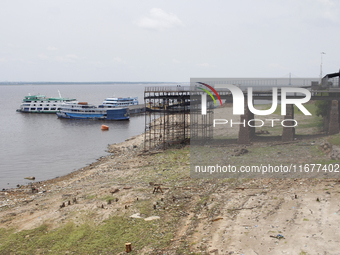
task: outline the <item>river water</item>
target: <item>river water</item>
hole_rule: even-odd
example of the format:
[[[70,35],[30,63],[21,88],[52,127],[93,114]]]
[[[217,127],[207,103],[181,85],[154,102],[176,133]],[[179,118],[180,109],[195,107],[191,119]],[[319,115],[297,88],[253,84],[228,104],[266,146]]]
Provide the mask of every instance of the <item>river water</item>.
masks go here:
[[[58,97],[58,89],[64,97],[75,98],[80,101],[98,105],[107,97],[138,97],[139,103],[143,103],[144,90],[145,86],[167,86],[175,84],[163,84],[129,83],[127,84],[60,84],[0,85],[1,104],[0,119],[0,189],[14,187],[18,184],[26,184],[30,181],[23,179],[28,176],[36,176],[36,182],[64,175],[92,163],[101,156],[105,156],[108,144],[119,143],[132,136],[144,133],[144,116],[131,116],[129,121],[70,120],[66,119],[58,119],[55,114],[40,114],[16,112],[23,98],[29,93],[33,95],[38,93],[51,97]],[[109,125],[109,131],[101,131],[101,124]]]

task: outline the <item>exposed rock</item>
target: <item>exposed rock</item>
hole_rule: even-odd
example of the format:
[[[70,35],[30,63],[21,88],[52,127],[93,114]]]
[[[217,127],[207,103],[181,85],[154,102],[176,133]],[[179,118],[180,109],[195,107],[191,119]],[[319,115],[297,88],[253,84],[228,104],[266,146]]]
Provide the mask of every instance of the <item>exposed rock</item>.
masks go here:
[[[161,219],[160,218],[159,216],[151,216],[149,217],[144,219],[145,221],[149,221]]]
[[[338,146],[333,145],[332,148],[330,155],[331,159],[336,160],[340,160],[340,147]]]
[[[130,216],[132,218],[142,218],[140,215],[140,213],[136,213]]]

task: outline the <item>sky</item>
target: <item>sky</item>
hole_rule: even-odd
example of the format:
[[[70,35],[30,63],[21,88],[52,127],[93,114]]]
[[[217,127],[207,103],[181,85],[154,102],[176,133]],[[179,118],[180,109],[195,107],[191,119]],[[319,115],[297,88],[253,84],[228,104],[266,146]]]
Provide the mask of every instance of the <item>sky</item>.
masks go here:
[[[76,82],[114,81],[135,82],[189,82],[191,77],[288,77],[290,73],[294,77],[319,77],[321,62],[323,75],[339,71],[340,65],[340,0],[198,0],[119,0],[0,0],[0,81],[59,82],[71,81]]]

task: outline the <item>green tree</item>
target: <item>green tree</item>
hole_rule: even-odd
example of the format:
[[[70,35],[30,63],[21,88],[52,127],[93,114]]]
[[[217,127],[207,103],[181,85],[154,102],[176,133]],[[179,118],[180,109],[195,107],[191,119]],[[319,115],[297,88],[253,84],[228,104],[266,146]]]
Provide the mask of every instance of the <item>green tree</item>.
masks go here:
[[[321,117],[327,116],[328,105],[328,101],[321,100],[317,100],[319,101],[316,101],[315,106],[316,104],[316,115],[319,116],[323,116]]]

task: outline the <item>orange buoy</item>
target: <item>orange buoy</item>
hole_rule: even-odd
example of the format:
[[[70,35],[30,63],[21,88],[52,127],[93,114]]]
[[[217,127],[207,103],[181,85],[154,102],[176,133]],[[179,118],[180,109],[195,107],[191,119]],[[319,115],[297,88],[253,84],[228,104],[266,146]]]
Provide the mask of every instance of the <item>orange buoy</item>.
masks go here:
[[[101,130],[109,130],[109,127],[105,125],[102,125],[101,128]]]

